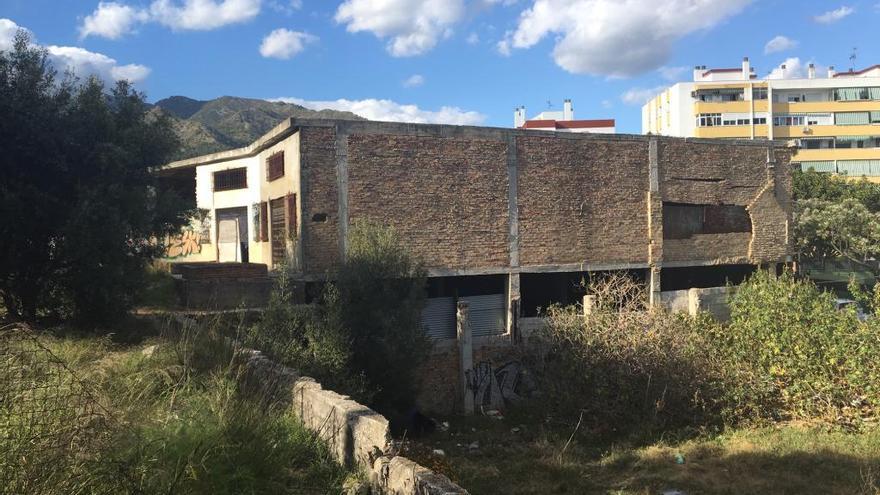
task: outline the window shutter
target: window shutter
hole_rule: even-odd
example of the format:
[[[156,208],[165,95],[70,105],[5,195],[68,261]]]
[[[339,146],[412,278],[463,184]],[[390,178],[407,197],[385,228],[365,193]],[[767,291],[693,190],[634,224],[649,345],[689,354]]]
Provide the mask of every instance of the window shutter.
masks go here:
[[[288,232],[288,236],[295,236],[297,231],[296,199],[296,194],[289,194],[286,198],[287,210]]]
[[[268,215],[268,203],[263,201],[260,205],[260,211],[259,215],[260,219],[259,233],[261,242],[265,242],[269,240]]]

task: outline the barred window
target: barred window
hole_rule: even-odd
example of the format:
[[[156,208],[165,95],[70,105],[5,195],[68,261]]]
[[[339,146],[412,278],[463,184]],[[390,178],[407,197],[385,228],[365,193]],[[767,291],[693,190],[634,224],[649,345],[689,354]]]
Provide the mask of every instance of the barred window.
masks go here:
[[[247,188],[247,169],[243,167],[241,168],[237,168],[214,172],[213,176],[214,184],[214,191],[223,191]]]
[[[284,176],[284,152],[281,151],[272,155],[267,158],[267,180],[272,181]]]

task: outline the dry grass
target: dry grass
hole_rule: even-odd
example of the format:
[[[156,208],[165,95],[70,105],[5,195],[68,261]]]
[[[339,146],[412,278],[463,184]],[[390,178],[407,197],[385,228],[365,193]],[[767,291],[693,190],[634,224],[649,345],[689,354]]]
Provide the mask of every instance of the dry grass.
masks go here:
[[[512,494],[561,493],[593,494],[656,494],[675,489],[691,494],[878,494],[880,485],[880,429],[851,432],[809,424],[789,424],[766,428],[742,429],[719,435],[703,434],[687,439],[620,440],[578,435],[564,454],[560,454],[572,431],[558,425],[530,417],[515,415],[502,420],[478,417],[454,422],[450,430],[419,441],[419,446],[410,450],[420,462],[439,468],[475,495],[501,493]],[[435,456],[431,450],[444,449],[445,457]],[[474,451],[467,447],[475,440],[480,448]],[[685,460],[681,465],[675,461],[678,454]],[[521,428],[516,434],[510,430],[515,427]]]

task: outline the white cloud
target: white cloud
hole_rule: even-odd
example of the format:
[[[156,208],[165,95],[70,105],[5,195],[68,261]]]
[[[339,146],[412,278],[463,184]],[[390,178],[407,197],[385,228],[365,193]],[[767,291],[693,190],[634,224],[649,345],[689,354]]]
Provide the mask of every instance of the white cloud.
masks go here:
[[[471,45],[475,45],[479,43],[480,39],[478,34],[475,32],[471,32],[466,39],[466,42]]]
[[[691,33],[711,28],[728,18],[737,14],[753,0],[534,0],[533,5],[521,13],[516,29],[508,34],[497,46],[502,55],[512,48],[524,49],[532,47],[546,37],[554,37],[553,57],[556,63],[568,72],[623,77],[637,75],[660,67],[669,57],[675,41]]]
[[[828,24],[836,22],[848,16],[854,12],[853,8],[846,6],[842,6],[838,8],[813,17],[814,21],[819,23]]]
[[[402,82],[403,87],[407,88],[411,88],[421,86],[425,83],[425,79],[422,75],[418,74],[414,74]]]
[[[289,59],[304,50],[306,44],[316,41],[318,38],[307,33],[287,30],[287,29],[275,29],[264,38],[259,49],[261,55],[266,58]]]
[[[100,2],[96,10],[90,15],[85,18],[79,30],[81,39],[93,35],[113,39],[117,39],[131,32],[136,24],[147,20],[149,16],[146,11],[136,9],[130,6],[114,2]]]
[[[677,81],[690,69],[685,66],[676,66],[672,67],[664,66],[657,69],[663,79],[670,81]]]
[[[150,14],[152,19],[173,29],[188,30],[209,30],[227,25],[251,20],[259,14],[262,0],[184,0],[182,5],[178,4],[176,0],[155,0],[150,6]]]
[[[390,38],[386,46],[387,52],[396,57],[420,55],[434,48],[440,39],[450,35],[453,25],[462,19],[465,12],[464,0],[385,0],[381,1],[363,0],[347,0],[338,7],[335,16],[336,23],[346,24],[346,30],[353,33],[367,31],[382,39]]]
[[[436,111],[424,110],[415,105],[401,104],[387,99],[373,99],[355,100],[341,99],[329,101],[314,101],[297,98],[278,98],[272,101],[280,101],[297,104],[314,110],[329,109],[341,111],[348,111],[370,120],[400,122],[449,124],[458,125],[479,125],[485,121],[486,115],[473,111],[466,111],[456,107],[445,106]]]
[[[799,57],[788,57],[779,65],[777,65],[767,76],[768,79],[784,79],[806,78],[808,75],[808,64],[801,61]],[[819,64],[814,64],[816,74],[823,74],[827,73],[827,67]],[[786,65],[784,73],[781,65]]]
[[[0,51],[10,50],[13,46],[14,38],[17,32],[21,29],[30,33],[30,31],[17,25],[16,23],[8,19],[0,18]]]
[[[269,7],[273,10],[288,15],[292,15],[296,11],[301,10],[303,5],[301,0],[289,0],[285,1],[277,0],[271,0]]]
[[[134,82],[140,82],[149,75],[150,69],[142,65],[130,64],[121,66],[117,64],[116,60],[103,54],[93,52],[77,47],[51,45],[46,47],[49,57],[56,69],[62,72],[70,70],[80,77],[94,75],[106,81],[127,80]]]
[[[116,60],[103,54],[94,52],[78,47],[49,45],[45,47],[48,54],[48,59],[54,68],[62,74],[67,71],[73,71],[77,76],[82,78],[94,75],[107,82],[111,82],[124,79],[133,82],[140,82],[149,75],[150,69],[144,65],[135,64],[119,65]],[[0,50],[8,50],[12,48],[14,36],[20,29],[32,34],[29,30],[21,27],[11,20],[0,18]],[[36,43],[32,37],[32,43]]]
[[[604,100],[602,100],[601,103],[602,107],[606,109],[609,109],[613,107],[613,103],[610,100],[606,99]]]
[[[778,35],[766,43],[764,49],[764,53],[767,54],[790,50],[798,46],[798,42],[782,35]]]
[[[141,23],[156,22],[177,30],[210,30],[231,24],[249,21],[259,14],[262,0],[181,0],[155,0],[146,8],[136,8],[116,2],[100,2],[96,10],[85,18],[79,29],[81,37],[94,36],[116,39],[133,31],[136,24]]]
[[[632,88],[623,93],[620,98],[625,104],[641,106],[649,100],[656,96],[659,93],[666,89],[666,86],[659,86],[652,88]]]

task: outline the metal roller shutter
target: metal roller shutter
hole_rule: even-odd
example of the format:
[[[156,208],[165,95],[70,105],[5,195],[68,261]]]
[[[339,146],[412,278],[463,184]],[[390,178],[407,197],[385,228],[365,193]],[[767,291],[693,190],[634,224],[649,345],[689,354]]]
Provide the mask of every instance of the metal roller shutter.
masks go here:
[[[812,169],[818,172],[837,172],[834,160],[827,160],[825,161],[805,161],[801,163],[801,170],[806,171]]]
[[[469,303],[469,317],[471,328],[472,336],[476,337],[481,336],[498,335],[506,333],[506,302],[504,294],[495,294],[491,295],[487,295],[463,297],[459,299]]]
[[[422,324],[426,332],[431,338],[439,340],[444,339],[455,339],[457,335],[456,328],[456,305],[453,297],[443,297],[439,298],[431,298],[427,299],[421,316]]]

